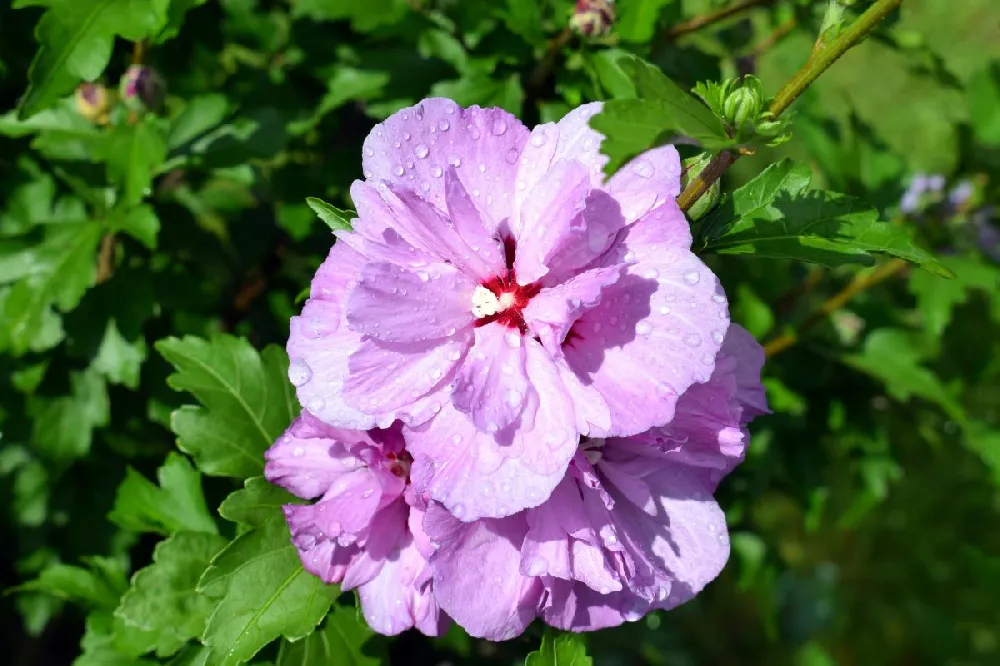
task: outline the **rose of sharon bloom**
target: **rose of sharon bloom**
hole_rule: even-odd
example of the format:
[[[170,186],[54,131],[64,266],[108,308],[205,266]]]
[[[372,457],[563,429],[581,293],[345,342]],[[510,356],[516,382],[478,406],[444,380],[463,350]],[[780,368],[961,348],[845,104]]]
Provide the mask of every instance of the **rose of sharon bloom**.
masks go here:
[[[691,387],[678,401],[676,417],[669,425],[629,438],[585,439],[565,478],[542,505],[507,518],[462,522],[434,503],[425,514],[424,529],[436,548],[429,561],[434,572],[434,591],[441,608],[472,635],[501,641],[520,634],[536,616],[561,630],[586,631],[622,624],[655,609],[669,609],[688,601],[719,574],[729,556],[729,541],[724,514],[712,496],[720,480],[742,460],[748,440],[745,424],[768,409],[759,377],[764,352],[746,331],[733,325],[729,330],[710,382]]]
[[[367,429],[401,420],[413,429],[414,470],[434,498],[463,520],[506,516],[544,501],[564,476],[581,436],[632,436],[671,420],[678,397],[694,383],[707,381],[728,323],[727,301],[714,275],[691,253],[689,226],[674,200],[680,189],[680,163],[673,146],[647,152],[605,182],[599,136],[587,124],[600,105],[581,106],[559,121],[529,130],[501,109],[461,108],[447,99],[430,99],[395,114],[372,130],[363,147],[364,180],[350,189],[358,214],[351,233],[342,233],[315,277],[301,316],[292,319],[289,343],[290,377],[304,407],[333,426]]]
[[[304,499],[320,498],[314,505],[287,505],[283,509],[304,568],[328,583],[340,583],[342,591],[357,588],[367,624],[382,634],[395,635],[413,626],[429,636],[441,635],[448,621],[440,611],[432,590],[431,572],[426,560],[432,549],[421,528],[423,511],[418,505],[407,480],[410,461],[398,428],[365,432],[332,428],[305,411],[266,453],[265,478]]]

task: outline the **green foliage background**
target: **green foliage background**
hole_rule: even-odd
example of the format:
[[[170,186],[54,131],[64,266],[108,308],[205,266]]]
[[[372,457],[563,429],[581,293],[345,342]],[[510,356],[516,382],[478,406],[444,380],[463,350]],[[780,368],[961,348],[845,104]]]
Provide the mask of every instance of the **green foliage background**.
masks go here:
[[[669,31],[729,0],[618,0],[618,21],[609,38],[569,38],[570,0],[18,0],[0,7],[0,576],[0,653],[11,666],[198,664],[516,664],[573,664],[962,665],[1000,663],[1000,252],[996,237],[1000,169],[1000,7],[995,0],[912,0],[818,80],[794,106],[791,141],[740,159],[723,179],[725,201],[698,225],[703,255],[723,279],[737,320],[764,342],[795,332],[795,344],[770,359],[764,376],[774,414],[755,421],[748,459],[719,490],[732,533],[733,554],[724,574],[697,599],[676,611],[579,639],[533,630],[505,645],[476,641],[456,629],[442,639],[374,637],[354,611],[352,595],[340,595],[301,571],[278,508],[290,498],[260,480],[263,452],[297,411],[281,349],[302,293],[333,239],[310,205],[329,220],[338,214],[311,196],[348,209],[347,187],[360,173],[360,143],[374,123],[428,95],[507,108],[531,126],[593,99],[630,99],[637,93],[619,57],[634,52],[683,87],[753,71],[773,96],[809,56],[828,2],[776,0],[675,39]],[[82,79],[114,88],[128,65],[140,59],[160,72],[168,90],[158,112],[116,107],[103,125],[80,115],[72,94]],[[898,205],[912,175],[941,173],[948,186],[910,213]],[[608,110],[606,150],[651,142]],[[931,269],[891,265],[867,253],[900,255]],[[952,206],[944,193],[965,181],[972,198]],[[854,299],[828,300],[860,280]]]

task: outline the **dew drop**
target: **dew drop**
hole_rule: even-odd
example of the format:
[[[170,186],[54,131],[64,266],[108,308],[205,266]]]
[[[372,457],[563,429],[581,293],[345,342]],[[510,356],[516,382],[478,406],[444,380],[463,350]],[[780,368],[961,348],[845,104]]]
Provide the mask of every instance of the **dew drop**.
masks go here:
[[[636,324],[635,328],[636,334],[646,336],[652,331],[652,327],[647,321],[641,321]]]
[[[424,144],[418,144],[414,149],[414,155],[419,159],[423,159],[427,157],[429,152],[428,147]]]
[[[495,491],[493,485],[487,481],[481,486],[480,491],[483,495],[489,497],[493,495]]]
[[[289,366],[288,373],[289,380],[294,386],[299,387],[307,383],[313,376],[312,370],[306,362],[300,359],[293,359]]]
[[[438,124],[438,128],[441,132],[448,131],[450,127],[450,123],[446,120],[442,119]]]
[[[506,132],[508,127],[505,119],[501,117],[495,120],[492,126],[492,130],[493,134],[498,136],[502,135]]]
[[[438,166],[436,166],[431,169],[431,173],[433,177],[438,178],[442,176],[443,172],[442,168]]]
[[[445,330],[446,336],[453,336],[456,332],[456,328],[452,326],[450,326]]]
[[[718,293],[714,293],[712,297],[713,301],[718,304],[725,304],[726,300],[724,295]]]
[[[317,416],[324,408],[326,404],[324,398],[320,396],[314,396],[309,399],[306,405],[308,411]]]
[[[396,176],[402,176],[404,173],[404,169],[402,166],[396,165],[398,166],[394,167],[393,172]]]
[[[294,457],[299,458],[303,456],[305,452],[303,447],[299,446],[295,446],[297,447],[294,447],[293,452],[292,451]]]
[[[543,146],[546,142],[547,138],[543,132],[538,132],[532,134],[531,142],[532,146],[537,147]]]
[[[478,128],[475,124],[470,124],[466,127],[470,135],[474,140],[480,138],[481,134]]]
[[[518,332],[514,331],[509,331],[506,336],[506,341],[508,345],[512,348],[517,348],[521,346],[521,336]]]
[[[499,425],[494,422],[490,422],[486,424],[486,431],[491,434],[496,434],[499,430]]]
[[[693,286],[697,284],[700,280],[700,273],[697,271],[691,271],[684,274],[683,278],[686,283]]]
[[[659,309],[659,313],[663,315],[669,315],[671,312],[671,308],[668,306],[661,306]]]
[[[724,339],[724,333],[720,330],[716,330],[711,333],[712,340],[720,345]]]
[[[516,408],[522,403],[523,397],[522,393],[515,389],[510,389],[506,395],[506,401],[509,407]]]
[[[455,167],[459,167],[461,164],[461,159],[457,156],[452,155],[454,156],[449,157],[448,163]]]
[[[644,179],[649,179],[654,174],[655,170],[651,163],[645,160],[639,160],[634,166],[633,170],[636,175]]]
[[[632,251],[627,251],[623,258],[624,262],[630,264],[636,262],[636,254]]]
[[[644,278],[651,279],[655,279],[660,275],[656,269],[650,269],[642,274]]]
[[[684,343],[691,347],[696,347],[700,345],[703,339],[697,334],[691,333],[692,334],[685,335],[683,339]]]
[[[506,154],[505,159],[508,164],[514,164],[517,160],[519,154],[516,148],[510,148]]]

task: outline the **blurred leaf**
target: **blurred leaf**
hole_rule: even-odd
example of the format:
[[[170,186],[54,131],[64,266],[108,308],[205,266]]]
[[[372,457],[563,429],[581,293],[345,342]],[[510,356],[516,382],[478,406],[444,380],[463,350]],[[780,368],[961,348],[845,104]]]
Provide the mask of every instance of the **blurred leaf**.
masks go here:
[[[0,349],[7,345],[16,356],[30,349],[36,351],[53,345],[61,339],[61,324],[52,309],[53,304],[64,312],[74,307],[88,287],[92,285],[96,276],[95,252],[102,232],[100,224],[92,222],[67,221],[49,229],[45,240],[41,245],[31,249],[30,274],[18,281],[0,301]]]
[[[528,43],[532,45],[542,45],[545,41],[545,35],[542,29],[541,3],[536,0],[506,0],[506,11],[502,12],[504,22],[511,31],[521,37]]]
[[[291,422],[299,407],[286,376],[288,363],[284,350],[271,346],[259,354],[246,340],[217,334],[209,340],[192,337],[163,339],[156,343],[156,348],[175,368],[176,372],[167,379],[173,390],[191,392],[200,402],[202,406],[184,406],[174,412],[171,420],[172,428],[178,436],[178,446],[191,455],[202,472],[209,475],[245,478],[261,474],[263,467],[263,454]]]
[[[867,337],[861,354],[845,356],[843,359],[848,365],[867,373],[884,382],[888,394],[902,402],[908,401],[911,396],[919,397],[942,407],[950,417],[962,423],[966,421],[963,409],[945,389],[938,377],[920,363],[920,354],[913,344],[911,336],[902,330],[883,328],[874,331]]]
[[[215,522],[207,509],[201,486],[201,476],[182,455],[171,452],[157,473],[159,486],[154,484],[131,468],[117,490],[114,509],[108,517],[122,528],[142,532],[157,532],[168,535],[181,530],[218,534]]]
[[[950,272],[933,257],[915,245],[911,235],[905,227],[879,221],[879,212],[852,197],[807,188],[812,175],[809,167],[786,159],[770,166],[756,178],[734,192],[730,200],[702,220],[702,250],[724,254],[753,254],[760,257],[791,258],[831,266],[849,263],[874,264],[873,254],[884,254],[908,260],[937,275],[950,277]]]
[[[104,335],[93,361],[92,368],[102,374],[109,382],[126,386],[133,389],[138,386],[141,363],[146,359],[146,349],[145,340],[141,338],[133,343],[126,339],[119,330],[114,319],[107,321]]]
[[[966,93],[970,110],[970,120],[977,139],[985,145],[995,147],[1000,146],[1000,114],[996,113],[1000,105],[1000,64],[995,63],[981,70],[970,81]]]
[[[178,531],[156,545],[153,557],[153,563],[137,572],[133,578],[130,589],[125,593],[115,611],[115,635],[126,635],[134,656],[154,650],[159,657],[168,656],[178,651],[188,641],[201,635],[208,617],[215,605],[212,600],[197,592],[197,583],[212,559],[227,543],[215,533]]]
[[[40,46],[28,71],[29,87],[19,106],[19,117],[25,118],[51,105],[57,98],[70,92],[80,80],[93,81],[102,73],[110,58],[115,36],[136,42],[152,35],[166,23],[169,0],[151,0],[137,3],[130,0],[46,0],[47,11],[39,22],[35,34]]]
[[[240,535],[213,559],[212,563],[199,582],[198,589],[206,595],[219,598],[219,603],[209,619],[201,640],[213,651],[209,663],[220,666],[229,666],[247,661],[265,645],[280,636],[294,641],[309,635],[326,614],[331,604],[336,588],[329,587],[303,569],[283,516],[280,511],[275,511],[265,523]]]
[[[108,147],[107,159],[109,178],[122,188],[122,201],[127,207],[141,202],[150,189],[156,169],[166,160],[166,141],[159,127],[147,119],[134,125],[119,126],[115,129]],[[144,218],[148,219],[149,215],[145,213]]]
[[[610,176],[630,159],[647,150],[671,142],[681,135],[694,139],[710,150],[716,150],[733,145],[733,141],[727,137],[722,123],[706,106],[664,75],[658,68],[634,56],[624,56],[616,62],[634,86],[637,99],[619,99],[606,102],[601,112],[592,117],[590,123],[593,128],[605,136],[600,151],[611,159],[605,167],[605,173]]]
[[[671,4],[675,0],[619,0],[617,10],[619,15],[615,25],[615,31],[623,41],[644,43],[649,41],[654,35],[660,13],[666,5]]]
[[[505,79],[498,79],[487,73],[476,71],[457,80],[437,82],[433,85],[430,92],[432,96],[448,97],[463,106],[479,105],[483,107],[498,106],[515,115],[521,114],[524,95],[520,80],[517,76],[511,76]]]
[[[375,634],[364,622],[355,608],[335,605],[331,607],[324,626],[302,640],[294,642],[282,641],[275,666],[311,666],[315,664],[337,664],[337,666],[377,666],[388,662],[389,657],[384,638]]]
[[[970,289],[983,289],[990,295],[1000,289],[1000,269],[974,258],[960,257],[942,257],[939,262],[954,274],[954,279],[947,280],[922,272],[914,272],[909,279],[909,289],[916,299],[918,309],[922,314],[926,333],[933,339],[938,339],[950,322],[954,308],[968,300]]]
[[[114,646],[115,639],[112,628],[113,619],[110,612],[93,612],[87,616],[85,633],[81,642],[82,654],[73,661],[73,666],[155,666],[158,662],[130,657],[118,651]]]
[[[557,630],[548,629],[543,636],[541,645],[539,649],[527,655],[524,666],[592,666],[592,659],[587,656],[582,636],[578,634],[558,632]]]
[[[154,209],[147,205],[140,205],[130,209],[116,211],[113,215],[111,224],[116,229],[125,232],[150,249],[156,249],[157,237],[160,227],[160,223]]]
[[[55,564],[46,568],[37,579],[25,583],[16,589],[22,591],[36,591],[78,603],[91,608],[113,609],[127,586],[123,570],[119,562],[107,558],[92,557],[86,558],[87,568],[62,564]]]
[[[352,228],[350,222],[352,213],[337,208],[322,200],[314,197],[309,197],[305,200],[308,205],[325,224],[333,231],[348,231]]]
[[[91,369],[85,372],[74,372],[71,376],[72,394],[55,398],[36,396],[29,397],[27,411],[33,422],[31,439],[33,450],[52,461],[65,464],[88,453],[91,446],[93,429],[107,424],[110,416],[110,409],[105,382],[95,370]]]
[[[356,30],[363,32],[368,32],[385,25],[395,23],[411,8],[404,0],[294,0],[293,16],[304,16],[318,21],[344,19],[349,19]]]

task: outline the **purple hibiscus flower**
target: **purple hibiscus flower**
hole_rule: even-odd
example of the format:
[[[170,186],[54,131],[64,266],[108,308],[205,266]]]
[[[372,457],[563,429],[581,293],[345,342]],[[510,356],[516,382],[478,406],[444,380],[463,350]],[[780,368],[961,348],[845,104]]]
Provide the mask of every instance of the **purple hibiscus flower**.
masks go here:
[[[266,453],[265,478],[304,499],[320,499],[312,505],[285,505],[285,515],[304,568],[328,583],[341,583],[342,591],[357,588],[366,622],[376,631],[391,636],[413,627],[430,636],[442,634],[448,619],[440,611],[432,590],[431,572],[426,559],[433,550],[422,529],[423,509],[408,483],[410,460],[398,428],[365,432],[332,428],[305,411]]]
[[[443,610],[472,635],[502,641],[520,634],[536,616],[561,629],[585,632],[637,619],[652,609],[669,609],[688,601],[719,574],[729,556],[729,541],[724,514],[712,496],[720,480],[742,460],[749,438],[745,424],[768,409],[758,375],[764,360],[763,350],[744,329],[732,326],[709,382],[692,387],[678,400],[676,417],[669,425],[629,438],[585,439],[566,476],[542,505],[507,518],[462,522],[436,502],[427,509],[423,528],[436,547],[429,559],[435,594]]]
[[[581,106],[560,121],[529,130],[501,109],[461,108],[448,99],[430,99],[393,115],[373,130],[364,144],[364,180],[350,189],[358,212],[352,233],[342,233],[316,276],[301,316],[293,319],[288,347],[291,377],[303,405],[318,418],[337,427],[367,429],[401,420],[412,430],[413,472],[433,498],[462,520],[506,516],[542,503],[565,476],[581,437],[633,436],[671,421],[678,398],[695,383],[708,381],[729,320],[726,299],[714,275],[691,253],[688,223],[675,203],[681,170],[674,147],[651,150],[605,181],[599,136],[587,124],[600,105]]]

